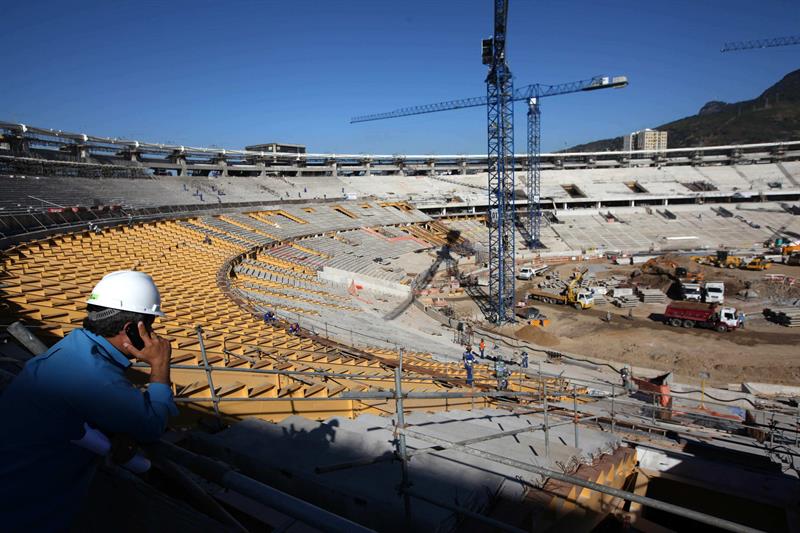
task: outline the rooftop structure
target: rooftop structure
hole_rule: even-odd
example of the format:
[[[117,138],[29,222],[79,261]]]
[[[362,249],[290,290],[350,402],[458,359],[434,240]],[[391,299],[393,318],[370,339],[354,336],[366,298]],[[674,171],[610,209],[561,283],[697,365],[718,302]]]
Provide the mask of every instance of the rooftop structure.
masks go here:
[[[289,154],[302,154],[306,153],[306,146],[297,144],[277,143],[268,143],[245,146],[245,151],[256,152],[282,153]]]

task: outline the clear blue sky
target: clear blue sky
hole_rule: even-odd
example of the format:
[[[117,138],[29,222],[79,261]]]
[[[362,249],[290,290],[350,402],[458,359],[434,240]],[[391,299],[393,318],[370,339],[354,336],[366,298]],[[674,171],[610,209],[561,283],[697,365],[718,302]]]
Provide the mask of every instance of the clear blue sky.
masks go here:
[[[0,84],[0,119],[86,133],[197,146],[217,145],[230,148],[274,140],[306,144],[310,151],[349,153],[480,153],[486,151],[486,112],[480,108],[351,125],[350,116],[484,94],[486,69],[480,62],[480,41],[492,31],[492,0],[295,0],[291,1],[79,2],[31,1],[3,3],[3,74]],[[627,0],[511,0],[508,57],[516,84],[568,82],[600,74],[628,74],[632,84],[626,89],[556,97],[543,101],[543,149],[551,150],[662,123],[693,114],[710,99],[733,101],[751,98],[800,65],[800,46],[720,54],[723,41],[800,34],[800,4],[795,0],[670,0],[656,3]],[[517,151],[525,150],[525,108],[520,102],[516,116]]]

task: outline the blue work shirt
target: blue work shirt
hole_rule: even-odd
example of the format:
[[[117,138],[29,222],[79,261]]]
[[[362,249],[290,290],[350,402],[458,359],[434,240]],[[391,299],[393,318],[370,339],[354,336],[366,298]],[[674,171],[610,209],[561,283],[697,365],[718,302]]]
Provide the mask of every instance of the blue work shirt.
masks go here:
[[[4,430],[0,442],[0,528],[4,531],[62,531],[68,529],[81,507],[100,459],[97,455],[70,442],[84,436],[84,422],[108,434],[126,434],[140,442],[155,441],[163,434],[169,416],[177,414],[170,386],[151,382],[143,393],[126,378],[125,371],[132,363],[106,339],[82,329],[76,329],[44,353],[28,361],[20,374],[0,396],[0,421]]]
[[[465,351],[462,357],[465,366],[470,367],[472,367],[475,361],[474,354],[470,351]]]

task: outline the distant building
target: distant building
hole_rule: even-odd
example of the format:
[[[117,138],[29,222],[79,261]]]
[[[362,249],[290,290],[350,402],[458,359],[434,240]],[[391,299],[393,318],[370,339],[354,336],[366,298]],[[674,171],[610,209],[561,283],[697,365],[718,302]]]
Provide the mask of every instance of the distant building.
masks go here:
[[[628,151],[636,150],[653,151],[661,151],[667,149],[668,135],[667,131],[660,131],[649,129],[639,130],[623,137],[623,150]]]
[[[257,152],[280,153],[302,154],[306,153],[306,146],[302,145],[279,143],[267,143],[265,144],[261,144],[246,146],[244,150]]]

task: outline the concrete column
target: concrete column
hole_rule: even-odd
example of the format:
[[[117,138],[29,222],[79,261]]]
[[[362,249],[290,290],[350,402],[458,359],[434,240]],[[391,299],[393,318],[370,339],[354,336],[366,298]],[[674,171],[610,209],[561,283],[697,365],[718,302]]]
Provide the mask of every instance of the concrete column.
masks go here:
[[[563,210],[568,210],[568,205],[565,201],[563,204]]]
[[[336,160],[332,160],[331,163],[331,176],[336,177],[338,177],[338,164]]]
[[[228,177],[228,171],[227,162],[224,158],[220,158],[217,162],[217,164],[220,168],[221,173],[221,177]]]
[[[365,162],[364,160],[365,172],[365,176],[369,177],[369,176],[373,175],[371,173],[371,162],[370,160],[366,160]]]
[[[668,204],[668,199],[666,198],[664,198],[662,204],[662,205],[667,206]]]
[[[263,178],[267,177],[266,176],[266,166],[263,160],[261,160],[256,163],[256,165],[259,169],[259,173],[258,177]]]
[[[601,203],[599,200],[596,204],[596,208],[599,209],[601,208]]]
[[[180,155],[175,156],[175,161],[179,166],[178,172],[178,176],[183,177],[188,176],[187,165],[185,155]]]
[[[635,202],[634,200],[630,200],[629,205],[629,206],[634,207],[635,207]]]

